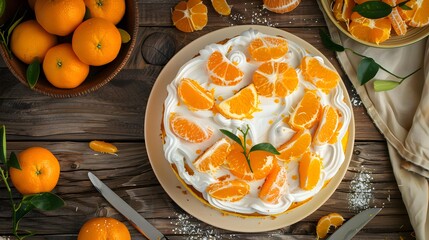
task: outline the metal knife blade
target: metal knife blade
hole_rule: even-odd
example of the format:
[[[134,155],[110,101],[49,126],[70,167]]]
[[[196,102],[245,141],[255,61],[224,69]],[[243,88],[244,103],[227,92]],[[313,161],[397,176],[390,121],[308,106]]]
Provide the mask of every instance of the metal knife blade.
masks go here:
[[[381,211],[381,208],[371,208],[361,212],[355,216],[350,219],[332,234],[327,240],[350,240],[354,236],[369,222]]]
[[[90,180],[94,186],[109,203],[117,210],[128,219],[135,228],[150,240],[155,239],[163,240],[167,238],[158,230],[154,227],[136,211],[130,206],[99,179],[92,173],[88,171],[88,176]]]

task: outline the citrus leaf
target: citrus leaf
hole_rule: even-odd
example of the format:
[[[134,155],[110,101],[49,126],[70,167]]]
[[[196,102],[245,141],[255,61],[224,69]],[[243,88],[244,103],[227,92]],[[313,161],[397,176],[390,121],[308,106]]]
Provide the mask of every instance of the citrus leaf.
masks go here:
[[[33,204],[35,208],[42,210],[47,211],[55,210],[65,205],[65,203],[63,199],[62,199],[58,196],[57,195],[50,192],[45,192],[43,193],[37,194],[32,198],[31,199],[31,204]]]
[[[14,152],[11,152],[9,160],[7,163],[7,166],[10,167],[20,170],[22,170],[20,164],[16,155]]]
[[[345,51],[345,48],[342,46],[333,42],[329,35],[324,30],[320,29],[319,32],[319,34],[321,38],[323,45],[330,50],[338,52],[342,52]]]
[[[405,4],[410,1],[408,0],[409,1],[405,1],[398,4],[399,7],[404,10],[412,10],[412,8]]]
[[[265,151],[276,155],[280,155],[280,154],[277,150],[272,144],[268,143],[260,143],[256,145],[255,145],[251,148],[249,152],[258,151]]]
[[[26,10],[23,15],[12,24],[9,28],[7,34],[7,38],[9,38],[12,32],[15,28],[23,19],[26,14]]]
[[[0,161],[3,163],[6,163],[7,160],[6,155],[6,128],[3,124],[0,129],[1,139],[0,157]]]
[[[221,132],[225,135],[230,138],[234,141],[236,142],[241,146],[243,146],[243,144],[240,138],[233,133],[229,131],[224,129],[220,129]]]
[[[32,197],[31,195],[29,199],[26,195],[22,200],[20,204],[19,203],[19,207],[16,212],[16,216],[15,221],[17,225],[21,219],[28,213],[35,208],[33,204],[32,205],[30,201]]]
[[[374,77],[377,73],[380,67],[372,58],[364,57],[360,62],[358,66],[357,72],[357,76],[358,80],[360,83],[362,85],[366,83]]]
[[[37,59],[35,59],[27,68],[26,75],[27,81],[31,89],[33,89],[35,85],[36,85],[39,78],[40,72],[40,61]]]
[[[0,0],[0,17],[2,17],[5,11],[6,7],[6,0]]]
[[[121,37],[122,43],[127,43],[131,40],[131,36],[130,35],[126,30],[119,28],[117,29],[119,30]]]
[[[388,4],[381,1],[368,1],[361,4],[356,5],[352,10],[357,12],[364,17],[372,19],[377,19],[381,18],[386,17],[392,12],[392,7]]]
[[[375,80],[373,84],[374,84],[374,90],[377,92],[392,90],[393,89],[400,85],[400,82],[396,81],[388,80]]]

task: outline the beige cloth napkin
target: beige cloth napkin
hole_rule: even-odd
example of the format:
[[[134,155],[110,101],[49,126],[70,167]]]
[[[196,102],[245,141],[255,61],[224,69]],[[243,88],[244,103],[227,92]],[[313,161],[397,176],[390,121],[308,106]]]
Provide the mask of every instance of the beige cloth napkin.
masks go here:
[[[371,82],[361,87],[356,76],[356,69],[361,58],[348,51],[337,53],[337,57],[346,73],[356,89],[369,115],[387,140],[390,158],[395,177],[402,195],[406,207],[417,239],[429,239],[429,186],[428,182],[429,174],[429,42],[428,37],[409,46],[392,49],[385,49],[368,47],[349,38],[338,30],[325,14],[331,38],[336,42],[366,56],[371,57],[378,63],[390,71],[400,76],[405,76],[422,66],[421,70],[406,80],[399,86],[392,90],[384,92],[375,92]],[[376,79],[397,80],[381,69],[375,77]]]

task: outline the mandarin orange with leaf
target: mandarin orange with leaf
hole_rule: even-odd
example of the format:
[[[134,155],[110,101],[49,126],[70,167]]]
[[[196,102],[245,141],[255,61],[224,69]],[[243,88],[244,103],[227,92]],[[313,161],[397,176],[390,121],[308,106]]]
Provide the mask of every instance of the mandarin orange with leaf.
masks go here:
[[[60,165],[56,157],[48,149],[41,147],[31,147],[20,152],[17,156],[21,169],[11,168],[9,170],[11,180],[14,186],[21,194],[26,195],[52,191],[56,186],[60,176]]]
[[[351,22],[349,26],[349,31],[352,35],[361,40],[377,44],[379,44],[385,41],[390,38],[391,24],[390,20],[386,16],[385,18],[373,19],[366,18],[362,16],[357,12],[353,12],[351,16]]]
[[[411,10],[403,10],[400,8],[397,10],[401,9],[402,13],[406,16],[407,22],[408,25],[414,27],[421,27],[429,25],[429,0],[411,0],[405,3]]]
[[[121,222],[116,219],[109,217],[95,217],[85,222],[80,229],[77,239],[78,240],[131,240],[131,236],[129,231],[125,224]]]
[[[92,17],[97,17],[105,19],[111,22],[116,25],[117,24],[118,24],[123,17],[125,13],[126,7],[125,0],[84,0],[86,6],[89,12],[91,18]]]
[[[202,30],[206,26],[208,21],[207,12],[207,8],[205,4],[200,0],[189,0],[187,1],[180,1],[174,8],[172,12],[172,20],[175,27],[181,31],[186,32],[193,32],[197,30]]]

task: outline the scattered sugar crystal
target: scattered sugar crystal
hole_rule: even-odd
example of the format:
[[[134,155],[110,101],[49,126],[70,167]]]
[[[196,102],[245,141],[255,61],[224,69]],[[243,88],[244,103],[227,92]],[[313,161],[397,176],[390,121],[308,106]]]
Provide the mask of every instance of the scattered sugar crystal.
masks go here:
[[[359,212],[369,208],[371,203],[374,199],[372,183],[371,181],[373,180],[372,173],[366,170],[363,166],[358,173],[356,173],[354,177],[350,183],[350,192],[348,196],[349,209],[354,212]]]
[[[240,7],[240,12],[235,11],[233,7],[231,14],[227,17],[223,18],[230,24],[230,26],[243,24],[246,23],[246,20],[255,25],[264,25],[274,27],[278,25],[278,23],[273,23],[270,17],[269,18],[268,10],[264,9],[262,5],[262,4],[255,6],[253,2],[251,3],[246,3],[248,2],[244,3],[244,9]]]
[[[362,102],[359,95],[358,94],[355,88],[353,86],[351,89],[351,102],[353,106],[357,107],[362,105]]]

